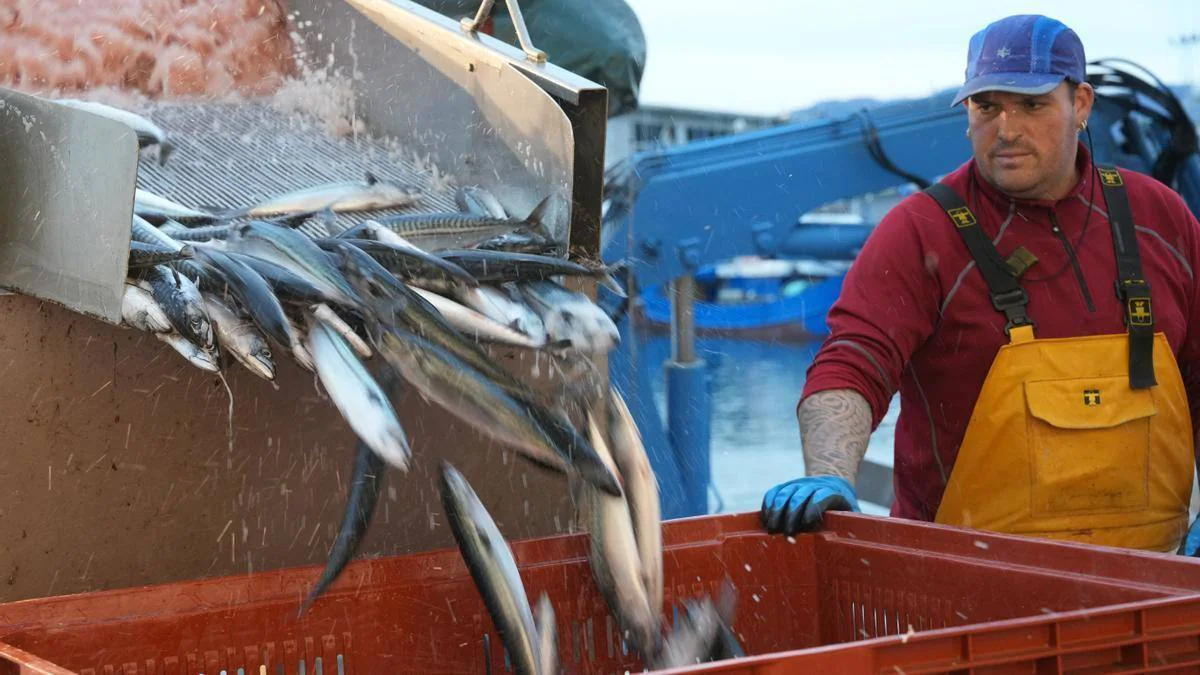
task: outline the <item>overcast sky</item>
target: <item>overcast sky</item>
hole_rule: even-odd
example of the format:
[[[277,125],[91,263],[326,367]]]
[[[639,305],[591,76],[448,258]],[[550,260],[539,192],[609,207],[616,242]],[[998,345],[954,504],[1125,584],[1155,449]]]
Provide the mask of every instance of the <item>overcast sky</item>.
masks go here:
[[[1190,77],[1200,81],[1200,45],[1188,48],[1172,44],[1180,35],[1200,33],[1200,0],[1042,0],[1038,2],[949,0],[626,0],[638,15],[647,39],[647,66],[642,82],[641,103],[768,114],[782,113],[830,98],[923,96],[961,83],[970,35],[996,19],[1009,14],[1042,13],[1064,22],[1080,35],[1089,59],[1118,57],[1136,61],[1168,83],[1186,83]]]

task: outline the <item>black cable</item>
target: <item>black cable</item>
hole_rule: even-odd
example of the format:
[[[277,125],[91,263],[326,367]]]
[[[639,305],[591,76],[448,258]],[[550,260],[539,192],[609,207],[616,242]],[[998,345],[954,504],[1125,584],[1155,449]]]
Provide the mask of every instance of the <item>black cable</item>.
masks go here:
[[[873,159],[884,169],[918,186],[919,189],[924,190],[930,186],[931,182],[921,177],[906,171],[897,166],[886,154],[882,146],[877,129],[870,119],[868,111],[864,109],[858,114],[863,123],[862,129],[864,138],[864,142]]]

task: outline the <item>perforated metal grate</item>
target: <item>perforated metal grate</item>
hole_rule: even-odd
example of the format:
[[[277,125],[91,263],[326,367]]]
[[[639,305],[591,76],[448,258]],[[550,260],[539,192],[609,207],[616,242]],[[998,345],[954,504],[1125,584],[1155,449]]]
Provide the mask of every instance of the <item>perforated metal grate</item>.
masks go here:
[[[188,206],[245,207],[288,192],[333,182],[363,179],[368,170],[381,179],[421,188],[426,196],[414,205],[395,210],[339,214],[339,224],[350,225],[367,218],[393,214],[456,210],[452,191],[439,192],[431,187],[431,171],[419,167],[394,140],[362,134],[337,137],[319,119],[302,113],[286,113],[266,103],[244,103],[160,103],[143,112],[168,133],[175,147],[165,166],[158,166],[155,150],[144,150],[139,165],[138,186]],[[325,234],[307,227],[301,229],[311,236]]]

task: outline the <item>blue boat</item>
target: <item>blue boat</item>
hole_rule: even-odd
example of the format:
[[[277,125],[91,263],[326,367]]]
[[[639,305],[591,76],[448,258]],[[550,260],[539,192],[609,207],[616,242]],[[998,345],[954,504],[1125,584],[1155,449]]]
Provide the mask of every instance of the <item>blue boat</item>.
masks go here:
[[[695,325],[698,333],[705,335],[767,339],[810,339],[827,334],[826,314],[839,295],[849,262],[739,258],[704,268],[695,276],[699,296],[694,306]],[[670,299],[664,287],[642,288],[638,312],[645,328],[667,330],[671,320]]]

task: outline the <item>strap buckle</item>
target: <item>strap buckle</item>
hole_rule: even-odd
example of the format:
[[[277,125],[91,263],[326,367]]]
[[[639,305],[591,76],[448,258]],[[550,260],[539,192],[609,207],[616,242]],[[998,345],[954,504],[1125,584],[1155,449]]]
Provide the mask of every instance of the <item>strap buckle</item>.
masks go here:
[[[1138,328],[1145,329],[1152,328],[1154,323],[1151,294],[1148,282],[1142,279],[1122,279],[1117,282],[1117,295],[1125,309],[1125,323],[1128,328]]]
[[[1025,289],[1018,287],[1009,291],[991,294],[991,300],[995,309],[1004,313],[1008,320],[1005,326],[1005,334],[1009,335],[1011,328],[1027,325],[1033,327],[1036,331],[1036,322],[1024,312],[1029,299]]]

